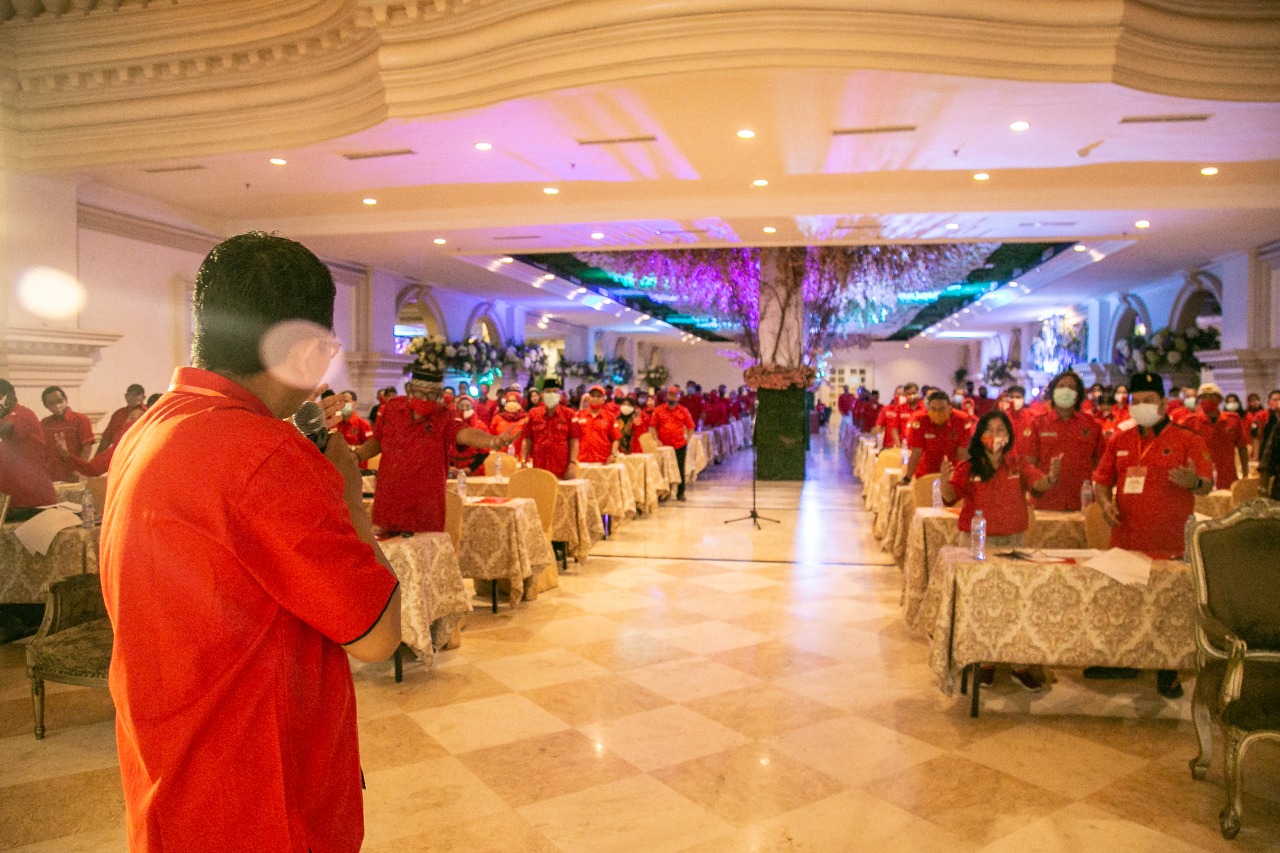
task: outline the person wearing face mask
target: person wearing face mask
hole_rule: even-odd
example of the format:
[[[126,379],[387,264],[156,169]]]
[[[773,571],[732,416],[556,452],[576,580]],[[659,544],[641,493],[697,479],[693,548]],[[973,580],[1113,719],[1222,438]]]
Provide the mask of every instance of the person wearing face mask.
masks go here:
[[[1117,427],[1129,419],[1129,390],[1127,386],[1119,383],[1115,388],[1114,393],[1114,404],[1112,410],[1112,419]]]
[[[337,431],[349,446],[358,447],[373,437],[373,429],[369,422],[363,419],[355,410],[355,405],[358,399],[356,393],[350,389],[341,393],[342,400],[341,419],[336,426]],[[367,461],[361,460],[358,465],[361,470],[367,470]]]
[[[881,447],[886,448],[896,447],[899,402],[905,403],[902,386],[895,386],[893,395],[880,411],[874,424],[875,430],[881,439]]]
[[[986,544],[994,549],[1021,546],[1028,526],[1027,492],[1037,496],[1051,489],[1058,482],[1061,460],[1054,457],[1048,475],[1011,450],[1011,422],[1004,412],[996,410],[980,418],[969,443],[967,459],[953,465],[949,458],[942,461],[940,487],[944,502],[951,506],[963,499],[958,528],[966,534],[971,533],[973,515],[981,509],[987,524]],[[1014,667],[1012,678],[1023,688],[1033,692],[1041,689],[1041,681],[1028,667]],[[987,684],[993,679],[995,670],[984,668],[982,678]]]
[[[495,414],[488,425],[488,429],[491,434],[498,435],[513,428],[522,432],[528,418],[528,414],[524,407],[519,392],[512,390],[504,394],[501,408]],[[521,458],[522,446],[518,441],[499,449]]]
[[[648,430],[646,416],[642,411],[638,409],[634,398],[627,396],[620,401],[617,423],[619,430],[619,452],[626,454],[643,452],[639,439]]]
[[[602,386],[596,385],[590,388],[587,397],[587,408],[578,414],[577,420],[580,436],[579,460],[583,462],[601,464],[614,462],[618,453],[621,430],[615,418],[605,407],[605,392]]]
[[[1173,397],[1168,400],[1166,410],[1171,421],[1176,424],[1183,424],[1186,420],[1197,407],[1196,388],[1182,387],[1180,396]]]
[[[1026,455],[1029,451],[1029,446],[1031,435],[1031,425],[1036,415],[1026,404],[1026,392],[1024,386],[1014,385],[1009,388],[1005,395],[1009,405],[1004,409],[1013,427],[1013,438],[1016,451],[1021,455]]]
[[[1198,407],[1184,420],[1183,425],[1201,438],[1208,448],[1216,473],[1215,488],[1228,490],[1238,478],[1236,464],[1238,459],[1241,471],[1248,472],[1249,436],[1247,427],[1237,413],[1221,410],[1220,405],[1223,398],[1219,386],[1213,383],[1204,383],[1197,392]]]
[[[886,434],[885,447],[897,447],[906,445],[906,431],[912,418],[925,410],[924,402],[921,398],[919,386],[915,383],[907,383],[902,388],[902,392],[898,397],[898,402],[895,408],[896,417],[886,420]]]
[[[51,386],[42,392],[42,403],[51,414],[40,421],[47,449],[47,465],[50,476],[55,482],[75,482],[78,478],[76,470],[66,459],[69,455],[87,461],[93,448],[93,429],[91,421],[85,416],[70,409],[64,390],[57,386]]]
[[[1067,370],[1052,379],[1047,387],[1047,395],[1052,404],[1051,410],[1033,419],[1030,425],[1031,435],[1026,444],[1026,456],[1033,465],[1044,467],[1045,462],[1059,457],[1063,459],[1059,480],[1050,490],[1035,498],[1034,504],[1038,509],[1054,511],[1081,511],[1081,488],[1086,479],[1090,478],[1105,449],[1102,427],[1094,417],[1083,412],[1083,381],[1074,371]]]
[[[1263,407],[1258,394],[1251,393],[1246,397],[1247,405],[1244,417],[1249,432],[1252,445],[1252,454],[1255,458],[1259,457],[1264,430],[1268,423],[1273,412],[1280,412],[1280,391],[1272,391],[1268,396],[1267,406]]]
[[[1082,402],[1080,409],[1083,413],[1096,417],[1096,412],[1099,401],[1103,395],[1104,389],[1100,383],[1094,383],[1089,389],[1088,394]]]
[[[479,421],[485,429],[499,409],[499,405],[497,399],[491,399],[491,383],[482,383],[478,386],[479,396],[475,403],[475,416]]]
[[[688,443],[695,429],[695,423],[688,409],[680,404],[681,395],[679,385],[673,385],[668,389],[664,405],[655,409],[649,421],[649,431],[661,444],[674,448],[681,479],[676,496],[678,501],[685,501],[685,461]]]
[[[450,466],[456,469],[465,471],[470,474],[482,467],[489,451],[471,446],[458,446],[450,458]],[[483,431],[488,432],[487,424],[481,421],[476,412],[476,404],[469,396],[459,397],[455,404],[455,415],[465,426]]]
[[[1272,391],[1269,396],[1268,409],[1263,410],[1267,418],[1261,430],[1260,442],[1258,452],[1258,474],[1260,481],[1259,495],[1280,501],[1280,389]]]
[[[576,417],[568,404],[562,401],[562,387],[560,381],[554,378],[544,380],[542,391],[542,404],[530,411],[522,435],[523,457],[531,461],[532,466],[550,471],[559,479],[576,477],[581,433]]]
[[[45,438],[40,421],[32,410],[19,404],[13,386],[6,380],[0,379],[0,493],[10,495],[11,521],[34,514],[36,507],[56,503],[56,493],[48,471]]]
[[[954,461],[964,457],[961,451],[970,443],[971,431],[967,417],[953,408],[945,392],[940,390],[930,391],[925,410],[911,417],[906,430],[907,446],[910,450],[910,455],[901,483],[906,484],[913,479],[940,472],[944,461]]]
[[[383,403],[397,395],[396,388],[389,386],[381,389],[377,392],[376,397],[377,401],[370,411],[369,422],[371,425],[376,422],[377,415],[380,407]]]
[[[137,420],[145,410],[145,403],[146,395],[143,386],[135,383],[128,386],[125,395],[126,405],[114,412],[102,434],[98,448],[99,453],[105,450],[119,440],[130,423]]]

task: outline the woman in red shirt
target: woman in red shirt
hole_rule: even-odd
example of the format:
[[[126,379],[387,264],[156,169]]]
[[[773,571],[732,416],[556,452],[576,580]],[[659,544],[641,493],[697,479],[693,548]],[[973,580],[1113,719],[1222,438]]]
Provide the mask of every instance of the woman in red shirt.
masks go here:
[[[508,391],[504,397],[501,409],[492,417],[487,430],[496,436],[514,427],[522,428],[528,419],[528,414],[524,407],[519,393],[515,391]],[[520,443],[518,440],[501,450],[520,457]]]

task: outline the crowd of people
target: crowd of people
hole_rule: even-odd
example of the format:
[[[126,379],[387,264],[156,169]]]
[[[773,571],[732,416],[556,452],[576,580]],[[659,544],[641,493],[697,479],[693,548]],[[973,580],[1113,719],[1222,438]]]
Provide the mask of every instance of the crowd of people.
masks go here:
[[[1111,529],[1111,545],[1166,559],[1183,557],[1185,521],[1194,511],[1195,496],[1230,487],[1238,478],[1250,476],[1251,461],[1257,460],[1261,494],[1280,499],[1280,389],[1270,392],[1265,408],[1257,394],[1249,394],[1245,402],[1211,382],[1166,395],[1163,378],[1149,373],[1135,374],[1126,385],[1088,387],[1077,373],[1068,369],[1054,377],[1037,397],[1029,399],[1023,386],[1013,385],[990,397],[986,388],[955,387],[952,391],[909,383],[894,389],[893,399],[882,405],[876,391],[844,389],[836,404],[852,434],[873,434],[884,448],[903,448],[902,483],[938,474],[941,498],[947,506],[962,502],[958,529],[970,534],[975,514],[982,511],[988,543],[998,546],[1021,546],[1029,524],[1028,506],[1043,510],[1078,511],[1094,499]],[[1158,672],[1157,687],[1164,696],[1176,697],[1183,693],[1175,672]],[[1039,689],[1039,678],[1027,669],[1014,668],[1013,677],[1027,689]],[[1118,677],[1136,674],[1092,667],[1090,677]]]

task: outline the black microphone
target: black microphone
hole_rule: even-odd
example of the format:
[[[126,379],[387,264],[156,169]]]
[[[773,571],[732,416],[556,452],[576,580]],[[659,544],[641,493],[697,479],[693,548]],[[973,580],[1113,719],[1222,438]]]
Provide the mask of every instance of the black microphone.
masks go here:
[[[326,450],[329,438],[329,434],[325,424],[325,416],[322,407],[314,401],[305,401],[292,416],[291,419],[296,428],[322,452]]]

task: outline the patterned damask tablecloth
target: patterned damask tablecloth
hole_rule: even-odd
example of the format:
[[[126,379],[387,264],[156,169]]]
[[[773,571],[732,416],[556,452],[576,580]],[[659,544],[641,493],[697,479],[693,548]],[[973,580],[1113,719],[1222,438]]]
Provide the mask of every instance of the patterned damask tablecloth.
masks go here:
[[[897,563],[901,564],[905,556],[908,535],[913,515],[916,507],[913,489],[910,485],[899,485],[894,487],[888,511],[885,536],[882,542],[882,549],[891,554]]]
[[[628,466],[620,462],[611,464],[582,463],[579,467],[579,475],[590,482],[599,506],[599,512],[610,516],[613,526],[621,526],[624,520],[634,518],[636,514],[635,497]]]
[[[387,539],[380,544],[401,584],[402,641],[410,647],[418,658],[429,666],[433,664],[435,651],[444,647],[452,637],[458,624],[472,608],[462,577],[457,554],[447,532],[416,533],[412,537]]]
[[[1194,512],[1213,518],[1220,518],[1229,513],[1232,507],[1232,496],[1230,490],[1224,489],[1216,489],[1205,495],[1195,497]]]
[[[660,498],[669,494],[670,486],[663,477],[656,455],[641,453],[619,455],[620,462],[627,466],[637,509],[647,515],[652,515],[657,511]]]
[[[476,587],[479,592],[483,581],[505,580],[510,583],[509,600],[514,607],[522,600],[535,600],[540,589],[537,584],[547,567],[553,567],[550,574],[554,575],[554,556],[551,546],[542,529],[536,506],[532,499],[516,498],[497,503],[484,503],[480,498],[470,498],[464,507],[459,555],[459,563],[462,576],[477,581]]]
[[[604,531],[600,507],[591,481],[585,477],[558,481],[556,506],[553,524],[552,540],[567,542],[568,553],[581,565],[586,562],[593,546],[603,538]],[[506,497],[509,478],[487,477],[469,477],[467,481],[468,497]],[[448,488],[456,488],[456,481],[450,480]]]
[[[876,458],[879,452],[876,445],[876,440],[874,436],[863,436],[858,439],[854,453],[853,470],[855,477],[864,485],[864,491],[869,489],[871,479],[873,475]]]
[[[930,664],[945,694],[954,695],[961,670],[973,663],[1011,663],[1078,668],[1093,666],[1131,667],[1141,669],[1191,669],[1195,661],[1196,598],[1189,565],[1180,561],[1154,561],[1147,586],[1125,585],[1082,565],[1029,563],[992,556],[984,562],[971,559],[966,548],[944,548],[930,580],[930,593],[921,617],[930,626]]]
[[[98,572],[98,546],[100,527],[89,530],[79,526],[64,529],[56,535],[46,555],[34,554],[26,550],[14,533],[19,524],[4,524],[0,534],[0,603],[45,603],[47,586],[54,581],[76,574]]]
[[[891,507],[891,500],[894,490],[901,479],[902,469],[894,467],[885,469],[879,475],[872,478],[871,486],[868,499],[867,509],[873,513],[873,532],[878,538],[882,538],[886,535],[888,518],[888,514]]]
[[[677,462],[674,448],[660,444],[657,448],[657,456],[659,467],[669,486],[669,491],[675,489],[681,482],[680,470]]]
[[[82,482],[55,482],[54,486],[57,502],[65,502],[81,503],[85,487]],[[97,508],[97,512],[101,514],[101,508]]]
[[[722,425],[708,429],[709,437],[708,457],[714,461],[721,461],[726,458],[735,450],[732,431],[728,425]]]
[[[711,437],[706,433],[695,433],[687,446],[685,465],[686,487],[696,483],[699,474],[707,467],[712,456]]]
[[[943,548],[960,545],[963,535],[958,528],[958,511],[928,507],[914,509],[907,539],[905,557],[903,563],[903,584],[901,602],[908,625],[927,634],[929,626],[919,619],[925,598],[930,588],[930,576]],[[1087,546],[1083,514],[1078,512],[1059,512],[1037,511],[1035,527],[1026,536],[1027,548],[1082,549]]]

